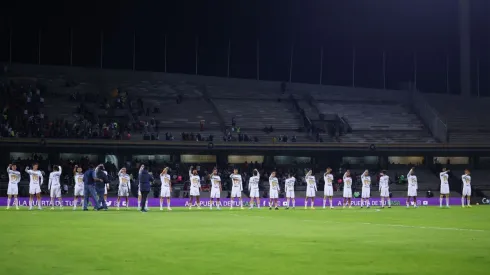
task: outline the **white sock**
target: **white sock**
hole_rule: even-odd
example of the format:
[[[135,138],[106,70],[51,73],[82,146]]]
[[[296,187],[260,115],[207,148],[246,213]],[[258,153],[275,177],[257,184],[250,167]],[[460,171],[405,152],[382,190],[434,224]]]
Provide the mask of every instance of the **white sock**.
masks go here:
[[[18,198],[14,198],[14,204],[16,207],[17,209],[19,205],[18,204]]]
[[[38,204],[38,207],[40,210],[41,206],[41,200],[39,199],[37,200]]]
[[[138,201],[138,209],[140,209],[141,205],[141,201],[139,199]]]
[[[388,206],[391,207],[391,199],[388,199]]]
[[[167,203],[167,206],[169,209],[171,204],[169,200]]]
[[[163,206],[163,202],[164,201],[160,200],[160,208],[164,207]]]
[[[360,203],[361,205],[361,207],[363,207],[364,201],[364,199],[361,199]]]
[[[11,199],[12,198],[8,198],[7,201],[7,208],[9,208],[10,207]]]
[[[292,201],[293,208],[295,208],[295,200]],[[289,206],[289,205],[288,204],[288,206]]]
[[[368,199],[366,202],[366,206],[369,207],[370,207],[370,201]]]
[[[323,208],[325,208],[326,204],[326,199],[323,199]],[[362,201],[361,204],[362,206]]]
[[[240,200],[240,207],[243,208],[243,200]]]
[[[442,200],[444,199],[440,198],[440,207],[442,207]]]
[[[311,204],[312,209],[314,206],[314,199],[312,199]]]
[[[384,198],[381,198],[381,207],[384,207]]]
[[[29,203],[29,208],[33,208],[32,207],[33,202],[30,198]]]
[[[74,199],[73,204],[74,210],[77,206],[77,199]]]
[[[446,206],[449,207],[449,199],[450,198],[446,197]]]
[[[333,199],[329,198],[329,204],[331,208],[332,206],[332,200]]]
[[[260,208],[260,202],[257,202],[257,208],[261,209]]]
[[[145,204],[145,209],[148,209],[148,199]]]

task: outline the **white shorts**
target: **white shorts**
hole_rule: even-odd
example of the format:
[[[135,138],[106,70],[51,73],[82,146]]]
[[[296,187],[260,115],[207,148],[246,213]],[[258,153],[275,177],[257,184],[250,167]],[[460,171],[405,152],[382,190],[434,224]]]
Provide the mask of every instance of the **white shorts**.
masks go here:
[[[250,192],[250,197],[253,198],[258,198],[260,197],[259,190],[257,189],[252,189]]]
[[[389,197],[389,188],[382,188],[380,192],[380,196],[383,197]]]
[[[32,194],[37,194],[41,193],[41,190],[39,185],[37,184],[33,184],[35,185],[30,185],[29,188],[29,194],[34,195]]]
[[[84,194],[84,188],[83,186],[79,187],[80,186],[75,185],[74,191],[74,195],[75,197],[82,196],[83,198]]]
[[[18,195],[18,185],[16,184],[9,184],[8,186],[7,195]]]
[[[463,187],[462,194],[462,196],[471,196],[471,187]]]
[[[306,192],[306,197],[311,198],[311,197],[315,197],[316,196],[315,191],[315,189],[309,188],[308,188]]]
[[[241,198],[241,193],[242,193],[240,189],[232,189],[231,196],[231,198]]]
[[[362,188],[362,191],[361,198],[367,199],[365,198],[370,198],[370,191],[372,191],[368,188]]]
[[[200,193],[198,188],[190,188],[190,196],[200,196]]]
[[[217,198],[219,199],[221,195],[220,194],[220,189],[218,188],[212,188],[210,196],[210,198],[216,199]]]
[[[343,191],[343,197],[346,198],[352,198],[352,189],[350,188],[345,188]]]
[[[171,197],[170,190],[170,188],[168,187],[163,187],[162,189],[161,187],[160,197],[168,198]]]
[[[278,191],[276,190],[270,190],[269,197],[269,198],[273,199],[277,199],[278,197]]]
[[[52,186],[50,190],[50,197],[52,198],[57,197],[55,198],[60,198],[61,196],[61,186],[54,186],[54,187]]]
[[[333,187],[331,186],[325,186],[324,192],[324,196],[327,197],[333,197]]]
[[[440,192],[440,194],[444,195],[448,195],[450,193],[449,186],[448,184],[443,184],[445,185],[441,185]]]
[[[293,190],[286,190],[286,198],[290,198],[294,199],[295,197],[295,191]]]
[[[406,196],[411,197],[416,197],[417,195],[417,189],[412,187],[413,188],[409,187],[408,190],[408,195]]]
[[[127,187],[120,187],[118,190],[118,196],[121,197],[129,197],[130,191],[129,193],[129,188]]]

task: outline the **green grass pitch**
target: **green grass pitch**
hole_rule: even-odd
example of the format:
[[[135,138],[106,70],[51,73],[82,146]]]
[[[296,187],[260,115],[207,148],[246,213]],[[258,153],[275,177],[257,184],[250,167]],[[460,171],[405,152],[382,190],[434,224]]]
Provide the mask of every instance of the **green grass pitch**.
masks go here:
[[[0,210],[0,268],[3,274],[165,274],[169,275],[186,274],[313,274],[488,274],[490,267],[490,207],[478,206],[468,209],[454,206],[450,209],[441,209],[434,207],[411,208],[397,207],[390,209],[362,209],[306,210],[302,209],[271,211],[267,209],[240,210],[176,209],[170,212],[151,209],[149,213],[140,213],[134,209],[104,212],[61,210]]]

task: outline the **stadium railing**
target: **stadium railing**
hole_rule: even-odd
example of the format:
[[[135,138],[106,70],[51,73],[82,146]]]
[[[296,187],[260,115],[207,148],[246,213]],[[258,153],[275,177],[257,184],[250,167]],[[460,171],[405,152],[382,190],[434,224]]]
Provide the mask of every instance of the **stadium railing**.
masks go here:
[[[448,129],[447,124],[440,117],[440,116],[432,106],[431,106],[420,92],[414,89],[411,94],[411,105],[413,109],[425,123],[428,126],[434,137],[436,137],[440,142],[445,143],[449,142]]]

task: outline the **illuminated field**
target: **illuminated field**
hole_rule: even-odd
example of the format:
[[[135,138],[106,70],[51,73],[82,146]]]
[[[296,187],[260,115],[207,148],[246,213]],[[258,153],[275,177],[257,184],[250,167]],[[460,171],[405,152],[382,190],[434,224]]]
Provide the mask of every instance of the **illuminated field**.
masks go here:
[[[0,262],[4,274],[319,274],[323,273],[338,274],[486,274],[490,265],[490,232],[489,207],[477,206],[467,210],[455,206],[450,209],[423,207],[418,209],[399,207],[382,210],[373,209],[297,210],[270,210],[266,209],[242,210],[175,209],[169,212],[153,209],[148,213],[140,213],[134,209],[108,212],[57,210],[28,211],[24,208],[20,210],[0,210]]]

